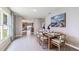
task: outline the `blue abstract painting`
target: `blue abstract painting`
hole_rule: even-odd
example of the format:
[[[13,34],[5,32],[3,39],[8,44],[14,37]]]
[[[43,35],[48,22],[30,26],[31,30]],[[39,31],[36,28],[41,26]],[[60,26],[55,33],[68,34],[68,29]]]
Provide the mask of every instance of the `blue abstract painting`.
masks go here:
[[[65,27],[66,25],[66,13],[65,13],[51,17],[51,27]]]

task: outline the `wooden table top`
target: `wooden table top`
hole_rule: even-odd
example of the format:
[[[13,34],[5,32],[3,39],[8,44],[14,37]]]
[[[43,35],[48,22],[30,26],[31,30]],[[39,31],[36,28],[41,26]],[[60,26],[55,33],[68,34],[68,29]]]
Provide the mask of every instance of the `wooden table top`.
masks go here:
[[[45,32],[44,36],[51,38],[55,36],[48,33],[46,33]]]

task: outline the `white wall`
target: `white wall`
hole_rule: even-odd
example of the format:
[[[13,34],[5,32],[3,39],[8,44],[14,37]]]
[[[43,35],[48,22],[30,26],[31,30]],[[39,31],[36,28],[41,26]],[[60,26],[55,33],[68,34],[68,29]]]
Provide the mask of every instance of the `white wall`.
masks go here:
[[[42,28],[45,23],[45,18],[41,18],[39,19],[40,25],[41,30]]]
[[[11,14],[11,12],[9,8],[5,7],[1,7],[2,10],[5,10],[3,11],[9,14]]]
[[[39,31],[41,27],[39,19],[33,19],[34,21],[33,20],[34,26],[34,31],[35,35],[37,31],[38,33],[38,29]]]
[[[16,22],[15,20],[16,26],[15,30],[16,28],[16,36],[20,36],[21,35],[22,27],[22,20],[23,20],[20,16],[16,16]]]
[[[47,17],[46,16],[45,24],[46,22],[46,27],[50,24],[51,20],[50,16],[51,17],[59,14],[66,12],[66,27],[63,28],[59,27],[53,27],[52,26],[51,31],[56,31],[65,33],[67,37],[66,36],[67,43],[77,47],[79,47],[79,26],[78,28],[79,22],[79,8],[61,8],[55,11],[50,15]]]

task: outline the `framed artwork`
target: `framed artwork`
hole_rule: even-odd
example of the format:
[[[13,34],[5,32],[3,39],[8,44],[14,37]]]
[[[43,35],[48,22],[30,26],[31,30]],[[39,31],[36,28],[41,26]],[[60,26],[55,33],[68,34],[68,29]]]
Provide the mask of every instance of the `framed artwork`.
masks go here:
[[[66,13],[64,13],[51,17],[51,27],[66,27]]]

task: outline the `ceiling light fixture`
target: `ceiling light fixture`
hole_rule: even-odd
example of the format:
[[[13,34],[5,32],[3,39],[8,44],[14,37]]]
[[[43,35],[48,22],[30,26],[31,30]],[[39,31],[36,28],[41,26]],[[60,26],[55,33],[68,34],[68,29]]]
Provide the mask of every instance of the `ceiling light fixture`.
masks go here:
[[[33,12],[37,12],[37,9],[33,9]]]

